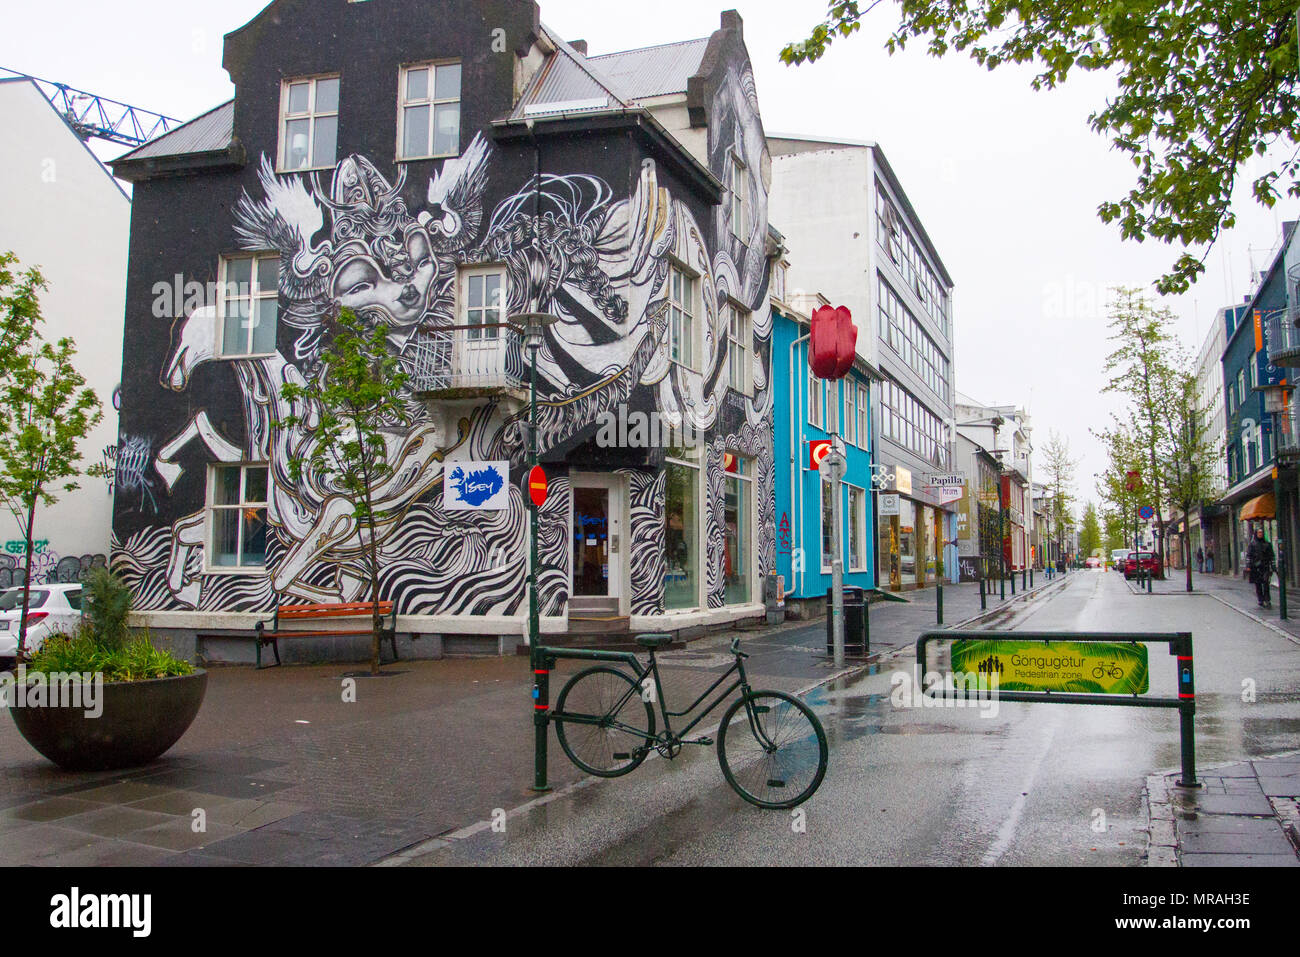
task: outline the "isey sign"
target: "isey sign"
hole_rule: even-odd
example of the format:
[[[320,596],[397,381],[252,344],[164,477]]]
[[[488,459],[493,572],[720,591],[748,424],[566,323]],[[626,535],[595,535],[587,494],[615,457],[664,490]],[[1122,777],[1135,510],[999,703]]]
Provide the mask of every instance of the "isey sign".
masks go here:
[[[508,486],[509,462],[466,462],[448,462],[446,466],[448,470],[444,483],[444,507],[450,511],[506,511],[509,507],[509,495]]]

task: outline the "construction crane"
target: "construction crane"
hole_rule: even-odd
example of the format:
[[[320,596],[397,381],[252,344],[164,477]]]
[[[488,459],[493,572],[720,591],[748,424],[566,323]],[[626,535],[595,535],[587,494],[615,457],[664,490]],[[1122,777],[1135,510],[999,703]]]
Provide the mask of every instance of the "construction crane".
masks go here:
[[[65,120],[76,135],[84,141],[93,138],[104,140],[129,147],[138,147],[180,125],[179,120],[70,87],[65,84],[47,80],[0,66],[0,79],[11,77],[31,80]]]

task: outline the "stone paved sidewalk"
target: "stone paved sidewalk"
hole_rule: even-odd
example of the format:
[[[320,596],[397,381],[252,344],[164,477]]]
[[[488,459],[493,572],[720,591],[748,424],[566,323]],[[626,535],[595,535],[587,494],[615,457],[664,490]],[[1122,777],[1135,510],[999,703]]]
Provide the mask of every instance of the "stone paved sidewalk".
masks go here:
[[[1217,867],[1242,866],[1300,867],[1300,751],[1285,755],[1232,764],[1208,770],[1200,775],[1201,789],[1178,788],[1179,773],[1148,777],[1147,793],[1151,832],[1148,866]]]

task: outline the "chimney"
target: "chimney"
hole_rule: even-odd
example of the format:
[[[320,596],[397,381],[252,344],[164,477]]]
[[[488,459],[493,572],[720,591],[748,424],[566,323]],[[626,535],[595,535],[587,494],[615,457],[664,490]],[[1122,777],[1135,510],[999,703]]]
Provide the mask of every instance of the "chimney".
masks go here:
[[[743,19],[737,10],[732,9],[723,12],[721,16],[721,26],[723,30],[734,30],[743,36]]]
[[[581,39],[577,40],[569,41],[569,45],[584,57],[588,56],[588,41]]]

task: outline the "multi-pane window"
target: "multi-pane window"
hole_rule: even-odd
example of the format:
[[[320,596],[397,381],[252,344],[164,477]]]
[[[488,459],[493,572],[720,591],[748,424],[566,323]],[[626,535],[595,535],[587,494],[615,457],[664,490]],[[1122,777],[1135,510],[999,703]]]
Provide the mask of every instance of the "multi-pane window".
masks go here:
[[[920,247],[904,226],[896,207],[887,194],[882,184],[876,180],[876,214],[878,242],[922,303],[926,311],[940,326],[949,335],[949,298],[945,287],[927,261]]]
[[[268,469],[266,465],[215,466],[210,470],[208,562],[210,567],[220,569],[264,568],[266,561],[268,482]]]
[[[728,453],[724,493],[724,559],[725,603],[731,605],[749,603],[752,597],[753,540],[752,531],[752,463],[743,457]]]
[[[868,388],[859,384],[857,388],[858,397],[857,404],[857,444],[864,449],[869,446],[870,432],[869,418],[870,414]]]
[[[461,89],[461,63],[426,63],[401,68],[399,97],[400,159],[407,160],[455,156],[460,153]]]
[[[847,443],[855,445],[860,445],[857,433],[856,397],[857,393],[853,382],[849,379],[843,388],[845,408],[842,432]]]
[[[772,270],[771,296],[779,302],[785,303],[788,268],[788,263],[782,261],[775,264]]]
[[[483,339],[497,339],[506,320],[505,313],[506,273],[500,266],[481,269],[466,270],[462,275],[462,325],[467,327],[467,339],[472,341]]]
[[[877,299],[880,333],[892,350],[910,366],[930,389],[941,399],[946,401],[949,396],[949,363],[947,358],[883,277],[878,274],[878,295]]]
[[[220,355],[225,356],[257,356],[274,354],[276,347],[279,253],[259,253],[223,259],[221,265],[222,277],[220,301],[221,331]]]
[[[824,428],[824,417],[825,395],[824,381],[813,374],[810,369],[809,378],[809,423],[818,428]]]
[[[865,570],[866,548],[866,495],[864,489],[848,486],[848,550],[849,570],[854,571]]]
[[[727,329],[727,341],[729,364],[729,386],[737,392],[746,395],[751,394],[752,366],[752,319],[751,314],[732,303],[728,303],[724,307]]]
[[[749,233],[749,173],[747,168],[737,155],[732,154],[730,191],[731,195],[731,228],[734,235],[743,241],[747,241]]]
[[[340,78],[336,75],[285,81],[281,88],[280,169],[285,171],[309,169],[332,168],[336,161],[339,112]]]
[[[946,431],[942,421],[925,406],[895,382],[891,381],[880,384],[880,399],[883,436],[910,450],[940,468],[947,468],[949,463],[949,450],[946,438]]]
[[[669,301],[670,347],[672,360],[690,369],[695,369],[695,297],[696,280],[675,265],[670,267]]]

